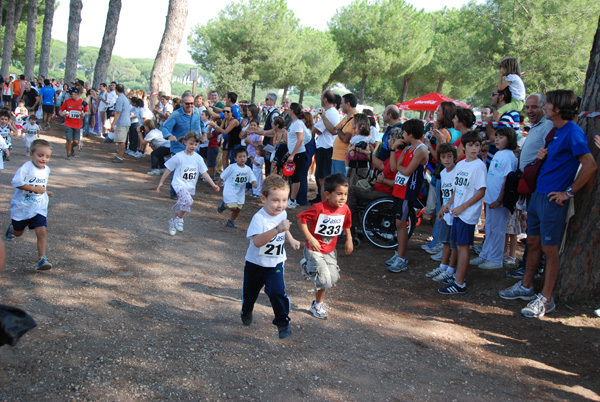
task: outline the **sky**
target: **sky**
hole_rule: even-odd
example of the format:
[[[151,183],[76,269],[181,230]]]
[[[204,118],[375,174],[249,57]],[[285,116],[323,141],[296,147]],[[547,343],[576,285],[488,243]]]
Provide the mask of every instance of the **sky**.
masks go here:
[[[164,31],[169,0],[123,0],[113,54],[127,58],[155,58]],[[349,4],[352,0],[305,0],[288,2],[288,6],[300,21],[301,25],[321,30],[326,30],[328,21],[333,17],[338,8]],[[108,0],[83,0],[82,16],[79,45],[101,47],[108,6]],[[206,24],[211,18],[217,17],[218,12],[228,3],[222,2],[200,1],[190,0],[187,23],[177,62],[194,64],[188,52],[187,38],[193,26]],[[52,38],[66,42],[69,16],[69,0],[62,0],[55,12],[53,22]],[[418,9],[423,8],[427,11],[439,10],[446,6],[450,8],[463,6],[468,0],[406,0]]]

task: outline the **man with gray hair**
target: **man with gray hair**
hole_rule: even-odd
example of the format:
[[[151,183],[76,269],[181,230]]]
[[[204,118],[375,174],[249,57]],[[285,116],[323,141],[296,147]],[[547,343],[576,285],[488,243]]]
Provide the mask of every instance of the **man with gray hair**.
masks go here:
[[[386,106],[382,116],[384,122],[387,126],[386,130],[383,135],[381,141],[381,145],[378,152],[376,156],[381,160],[384,161],[388,159],[390,155],[390,151],[388,148],[388,140],[390,131],[394,128],[401,128],[402,124],[400,121],[400,112],[397,106],[393,104]]]

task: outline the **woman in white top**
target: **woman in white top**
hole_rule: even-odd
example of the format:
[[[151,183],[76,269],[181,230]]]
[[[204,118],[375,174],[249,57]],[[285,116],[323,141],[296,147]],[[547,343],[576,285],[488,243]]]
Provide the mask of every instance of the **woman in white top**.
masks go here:
[[[287,159],[288,162],[293,161],[295,165],[294,173],[290,176],[291,188],[290,199],[288,203],[288,208],[294,208],[297,206],[296,199],[300,186],[300,175],[305,171],[306,157],[306,151],[304,141],[305,137],[309,134],[304,121],[305,115],[301,104],[293,103],[290,106],[289,113],[292,119],[292,122],[288,130],[288,141],[287,143],[289,155]]]

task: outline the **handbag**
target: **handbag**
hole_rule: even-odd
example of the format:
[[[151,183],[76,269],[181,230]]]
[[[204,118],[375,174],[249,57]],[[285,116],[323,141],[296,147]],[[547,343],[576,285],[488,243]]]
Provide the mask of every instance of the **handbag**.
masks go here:
[[[525,166],[520,176],[518,185],[517,190],[519,194],[524,195],[530,195],[534,193],[536,189],[537,183],[537,179],[539,175],[541,169],[546,158],[542,159],[537,159],[537,158]],[[548,134],[545,139],[545,144],[544,148],[548,148],[549,145],[553,139],[556,131],[555,126]]]
[[[4,305],[0,305],[0,346],[7,344],[11,346],[15,346],[22,335],[37,325],[31,316],[25,311],[15,307]]]

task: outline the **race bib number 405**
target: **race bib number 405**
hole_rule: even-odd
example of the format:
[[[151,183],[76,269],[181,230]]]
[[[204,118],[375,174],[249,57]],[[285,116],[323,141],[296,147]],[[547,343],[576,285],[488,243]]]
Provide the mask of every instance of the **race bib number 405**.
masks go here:
[[[284,255],[284,250],[285,232],[279,234],[273,238],[270,242],[259,248],[259,255],[267,257],[279,257]]]
[[[315,233],[320,235],[330,237],[339,235],[342,233],[344,220],[345,217],[342,215],[330,215],[320,214],[316,224]]]

